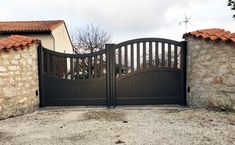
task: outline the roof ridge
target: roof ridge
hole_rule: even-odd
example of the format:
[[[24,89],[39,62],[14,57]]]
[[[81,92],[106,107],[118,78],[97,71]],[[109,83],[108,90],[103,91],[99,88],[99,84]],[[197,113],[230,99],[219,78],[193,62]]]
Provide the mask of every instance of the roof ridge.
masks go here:
[[[231,33],[230,31],[226,31],[225,29],[217,28],[209,28],[211,29],[206,29],[198,30],[186,33],[182,36],[184,37],[182,38],[191,37],[189,36],[203,39],[208,39],[214,41],[221,40],[226,42],[227,41],[231,41],[235,43],[235,32]]]
[[[29,32],[33,31],[35,32],[46,31],[50,32],[52,31],[59,26],[65,24],[64,20],[46,20],[42,21],[4,21],[0,21],[0,31],[3,32],[25,32],[23,31]]]
[[[14,21],[0,21],[0,23],[10,23],[14,22],[15,23],[28,22],[64,22],[64,20],[32,20],[28,21],[26,20],[20,21],[16,20]]]
[[[4,50],[9,51],[11,49],[12,49],[16,50],[20,48],[22,49],[26,47],[30,46],[35,43],[38,44],[40,44],[40,41],[38,39],[30,37],[18,35],[12,35],[6,38],[0,39],[0,51],[4,49]]]

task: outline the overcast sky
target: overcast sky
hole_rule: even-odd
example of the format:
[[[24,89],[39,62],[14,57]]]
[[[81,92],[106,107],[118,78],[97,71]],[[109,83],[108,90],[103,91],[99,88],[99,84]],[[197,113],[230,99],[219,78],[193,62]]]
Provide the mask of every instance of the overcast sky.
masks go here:
[[[160,37],[180,40],[184,32],[184,25],[179,25],[179,22],[184,20],[184,14],[186,13],[188,17],[192,16],[190,21],[193,25],[188,25],[188,31],[191,31],[199,29],[214,28],[223,28],[235,32],[235,19],[232,19],[233,13],[227,5],[227,0],[0,0],[0,21],[19,20],[65,20],[67,26],[69,31],[73,30],[77,27],[81,27],[91,23],[101,26],[112,34],[112,38],[113,42],[120,42],[124,40],[142,37]]]

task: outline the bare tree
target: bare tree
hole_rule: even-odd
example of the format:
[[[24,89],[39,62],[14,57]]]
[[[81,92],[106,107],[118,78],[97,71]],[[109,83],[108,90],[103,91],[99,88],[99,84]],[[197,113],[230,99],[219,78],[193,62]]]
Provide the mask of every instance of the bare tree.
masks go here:
[[[231,9],[231,10],[235,11],[235,0],[228,0],[228,4],[227,4]],[[235,13],[233,16],[234,20],[235,18]]]
[[[97,25],[89,24],[82,28],[81,28],[74,32],[73,31],[71,37],[74,47],[74,52],[77,53],[91,53],[99,50],[104,49],[104,47],[105,43],[109,43],[111,41],[111,37],[110,33],[109,33]]]

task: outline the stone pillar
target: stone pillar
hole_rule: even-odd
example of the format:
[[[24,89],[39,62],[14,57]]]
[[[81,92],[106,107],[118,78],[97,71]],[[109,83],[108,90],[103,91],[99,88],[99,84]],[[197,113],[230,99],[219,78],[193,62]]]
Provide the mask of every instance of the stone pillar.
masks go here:
[[[188,47],[187,64],[187,87],[189,87],[190,92],[187,93],[187,102],[189,107],[204,108],[215,108],[225,110],[235,110],[235,43],[227,43],[220,41],[216,41],[216,42],[208,40],[201,39],[190,37],[186,39]]]
[[[37,52],[37,44],[33,44],[33,45],[27,48],[17,50],[9,49],[9,52],[4,50],[0,51],[0,119],[23,114],[34,111],[34,109],[38,107],[39,101],[38,90],[39,86],[38,81],[38,75]]]

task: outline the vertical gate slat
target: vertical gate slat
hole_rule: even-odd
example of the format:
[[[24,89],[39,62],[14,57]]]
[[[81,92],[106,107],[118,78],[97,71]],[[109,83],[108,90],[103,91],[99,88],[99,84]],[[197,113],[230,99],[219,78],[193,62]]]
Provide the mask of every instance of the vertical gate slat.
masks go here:
[[[168,66],[170,69],[171,65],[171,46],[168,42]]]
[[[174,68],[177,68],[177,62],[178,64],[177,59],[177,47],[178,46],[174,45]]]
[[[158,42],[156,42],[155,45],[155,66],[158,67],[159,67],[159,55],[158,50],[159,52],[158,47]]]
[[[91,68],[92,64],[92,57],[88,57],[88,77],[91,78],[92,76]]]
[[[58,76],[59,78],[60,74],[59,76],[60,72],[60,57],[58,56],[56,56],[56,76]]]
[[[74,66],[73,59],[74,58],[70,57],[70,66],[71,78],[69,79],[73,80],[74,76]]]
[[[123,75],[122,74],[122,71],[121,73],[122,70],[121,71],[122,66],[122,60],[121,62],[122,58],[122,55],[121,46],[118,50],[119,54],[118,55],[119,60],[118,64],[119,72],[119,76]]]
[[[153,67],[152,66],[152,42],[149,42],[149,68]]]
[[[127,46],[124,46],[125,52],[125,72],[127,75],[128,71],[128,55]]]
[[[165,66],[165,43],[162,42],[162,57],[161,66]]]
[[[94,59],[94,76],[96,79],[97,75],[97,56],[95,56]]]
[[[58,57],[58,69],[59,73],[58,71],[59,77],[62,77],[63,71],[63,66],[62,68],[63,64],[62,65],[63,61],[62,63],[62,57]]]
[[[65,79],[69,78],[68,77],[67,68],[67,59],[68,58],[64,57],[64,69]]]
[[[47,59],[46,63],[47,65],[45,66],[47,66],[46,70],[48,71],[46,71],[49,75],[50,73],[50,54],[49,53],[45,53],[47,54],[46,57],[46,61]]]
[[[66,68],[65,63],[65,57],[61,57],[61,61],[62,69],[61,67],[62,73],[62,77],[65,78],[65,66]]]
[[[76,61],[76,73],[77,71],[76,75],[76,79],[79,79],[79,68],[80,70],[79,62],[79,58],[77,58]]]
[[[101,54],[100,57],[100,75],[102,78],[103,74],[103,54]]]
[[[131,44],[131,72],[135,71],[134,70],[134,51],[133,44]]]
[[[143,42],[143,69],[147,68],[146,67],[146,42]]]
[[[55,56],[53,55],[51,55],[52,63],[52,75],[55,75],[56,74],[55,71],[56,70],[55,65]]]
[[[53,75],[54,71],[54,66],[53,55],[50,55],[50,74]]]
[[[140,68],[140,43],[137,43],[137,70],[141,69]]]
[[[53,57],[53,70],[54,74],[53,75],[57,76],[57,56],[55,54]]]
[[[82,58],[82,76],[84,81],[85,77],[85,67],[86,69],[85,64],[85,58]]]

